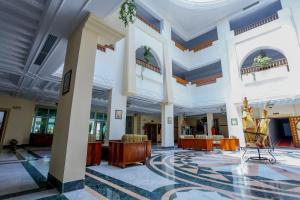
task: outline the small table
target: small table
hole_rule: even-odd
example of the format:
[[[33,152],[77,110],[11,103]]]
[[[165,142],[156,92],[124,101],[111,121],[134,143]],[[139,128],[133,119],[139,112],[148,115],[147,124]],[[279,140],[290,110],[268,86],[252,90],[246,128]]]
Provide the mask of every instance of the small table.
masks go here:
[[[236,151],[239,147],[239,139],[233,138],[221,138],[220,142],[220,146],[221,150],[230,151]]]

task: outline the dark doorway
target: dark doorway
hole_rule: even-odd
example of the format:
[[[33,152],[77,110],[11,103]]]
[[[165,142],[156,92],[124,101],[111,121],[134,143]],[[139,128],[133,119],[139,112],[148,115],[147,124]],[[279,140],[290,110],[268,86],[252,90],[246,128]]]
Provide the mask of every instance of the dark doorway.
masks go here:
[[[4,137],[5,131],[7,120],[8,114],[8,110],[6,110],[0,109],[0,146],[2,145]]]
[[[144,125],[144,129],[145,133],[148,137],[148,139],[152,141],[152,143],[157,143],[157,136],[160,132],[161,126],[160,124],[154,124],[148,123]]]
[[[275,118],[270,120],[269,133],[270,135],[274,146],[279,147],[291,147],[293,146],[292,137],[289,120],[288,118]]]

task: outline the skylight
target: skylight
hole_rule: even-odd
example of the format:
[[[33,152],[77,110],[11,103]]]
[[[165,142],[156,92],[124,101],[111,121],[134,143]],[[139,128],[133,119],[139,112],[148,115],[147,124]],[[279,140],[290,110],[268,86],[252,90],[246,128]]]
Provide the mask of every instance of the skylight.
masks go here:
[[[211,6],[218,5],[222,3],[230,1],[231,0],[173,0],[173,2],[180,4],[183,6],[198,6],[202,7],[203,6]]]

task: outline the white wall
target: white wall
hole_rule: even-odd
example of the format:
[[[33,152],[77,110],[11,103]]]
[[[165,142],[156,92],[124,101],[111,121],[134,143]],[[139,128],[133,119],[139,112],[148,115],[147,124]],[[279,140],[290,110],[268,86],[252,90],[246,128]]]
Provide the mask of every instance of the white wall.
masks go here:
[[[30,101],[28,100],[16,98],[5,96],[1,96],[0,99],[0,108],[9,110],[9,114],[3,142],[3,145],[8,145],[10,140],[14,139],[18,140],[19,144],[28,144],[29,142],[29,138],[31,131],[32,122],[34,114],[35,106],[35,102]]]

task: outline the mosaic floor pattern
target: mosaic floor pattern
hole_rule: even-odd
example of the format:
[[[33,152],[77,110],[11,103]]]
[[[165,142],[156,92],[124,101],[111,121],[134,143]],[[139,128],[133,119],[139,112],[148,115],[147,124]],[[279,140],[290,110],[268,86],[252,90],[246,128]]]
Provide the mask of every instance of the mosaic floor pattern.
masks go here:
[[[107,162],[102,162],[100,166],[94,166],[86,168],[86,187],[82,190],[60,194],[50,185],[46,181],[46,177],[49,167],[49,162],[51,158],[49,149],[34,149],[18,150],[17,154],[6,153],[0,152],[0,199],[27,200],[39,199],[46,200],[63,200],[68,199],[73,200],[114,199],[118,200],[137,199],[145,200],[146,199],[164,199],[193,200],[210,199],[214,200],[241,199],[300,199],[300,150],[295,150],[275,149],[275,155],[278,162],[273,165],[266,162],[257,162],[251,161],[246,163],[241,160],[241,156],[242,152],[224,152],[217,150],[210,152],[193,151],[176,149],[154,149],[152,156],[148,161],[146,165],[133,165],[123,169],[108,165]],[[256,152],[248,152],[252,155]]]

